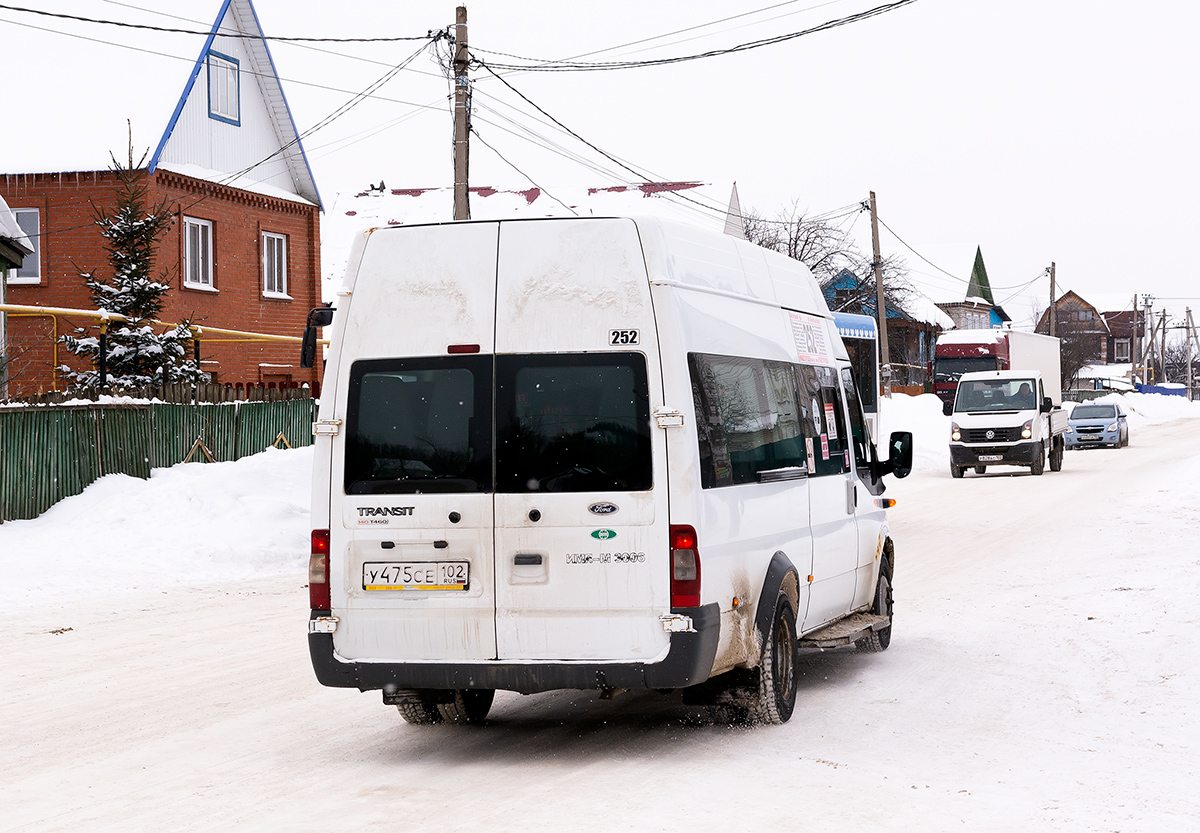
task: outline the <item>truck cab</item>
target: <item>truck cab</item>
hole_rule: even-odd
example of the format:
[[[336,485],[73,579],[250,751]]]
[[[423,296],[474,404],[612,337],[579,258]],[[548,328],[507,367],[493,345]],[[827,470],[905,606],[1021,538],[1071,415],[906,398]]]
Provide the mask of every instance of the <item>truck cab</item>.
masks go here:
[[[1028,467],[1035,476],[1043,473],[1048,455],[1051,471],[1061,471],[1068,415],[1062,410],[1057,385],[1048,386],[1039,371],[1010,370],[965,373],[958,380],[954,401],[944,403],[943,412],[952,418],[950,439],[951,475],[960,479],[969,467],[979,474],[985,473],[988,466],[998,465]]]

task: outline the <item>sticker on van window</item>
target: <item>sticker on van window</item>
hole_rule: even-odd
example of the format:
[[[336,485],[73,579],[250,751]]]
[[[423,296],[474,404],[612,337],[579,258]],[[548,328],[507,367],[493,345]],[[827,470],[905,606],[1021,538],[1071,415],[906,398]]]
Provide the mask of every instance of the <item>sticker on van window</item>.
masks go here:
[[[806,436],[805,442],[808,470],[811,473],[815,472],[815,459],[813,438]]]
[[[615,346],[640,345],[640,331],[637,329],[613,329],[609,331],[609,345]]]
[[[836,441],[838,437],[836,426],[835,412],[833,403],[826,403],[824,406],[825,421],[826,429],[829,439]]]
[[[791,312],[790,317],[797,358],[802,363],[831,365],[828,355],[826,336],[827,329],[825,320],[819,317],[795,312]]]
[[[828,434],[822,433],[821,436],[821,443],[822,459],[826,461],[830,459],[829,442]]]

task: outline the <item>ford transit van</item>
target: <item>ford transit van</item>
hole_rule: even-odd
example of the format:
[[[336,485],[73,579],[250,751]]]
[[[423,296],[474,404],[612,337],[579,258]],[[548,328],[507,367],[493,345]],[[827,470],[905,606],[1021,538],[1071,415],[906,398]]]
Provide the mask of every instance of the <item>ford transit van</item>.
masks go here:
[[[584,218],[467,222],[373,229],[356,239],[332,321],[315,448],[309,642],[316,677],[322,684],[378,691],[411,723],[480,722],[498,689],[529,693],[558,689],[682,689],[689,702],[726,703],[765,723],[787,721],[796,699],[797,651],[840,643],[880,650],[890,641],[894,552],[881,495],[885,473],[904,477],[911,465],[911,435],[897,432],[881,461],[866,427],[847,356],[815,279],[803,264],[731,237],[659,219]]]

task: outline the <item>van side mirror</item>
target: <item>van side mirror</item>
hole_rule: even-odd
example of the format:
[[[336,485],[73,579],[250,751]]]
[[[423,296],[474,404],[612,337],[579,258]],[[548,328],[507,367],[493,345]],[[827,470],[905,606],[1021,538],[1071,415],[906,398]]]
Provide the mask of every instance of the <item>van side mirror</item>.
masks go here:
[[[310,310],[302,340],[300,364],[302,368],[312,368],[315,362],[317,347],[317,328],[327,326],[331,323],[336,308],[323,306]]]
[[[1041,413],[1049,413],[1053,408],[1052,399],[1049,396],[1043,397],[1040,410]]]
[[[913,438],[911,432],[896,431],[891,433],[889,441],[889,458],[885,465],[887,469],[898,478],[903,478],[911,474],[913,455]]]
[[[953,412],[953,401],[944,401],[942,409],[944,416],[951,416]]]
[[[872,457],[872,479],[882,492],[882,476],[889,474],[893,474],[898,478],[906,477],[911,472],[913,451],[911,432],[898,431],[891,434],[889,442],[889,458],[884,461],[879,461],[873,452]]]

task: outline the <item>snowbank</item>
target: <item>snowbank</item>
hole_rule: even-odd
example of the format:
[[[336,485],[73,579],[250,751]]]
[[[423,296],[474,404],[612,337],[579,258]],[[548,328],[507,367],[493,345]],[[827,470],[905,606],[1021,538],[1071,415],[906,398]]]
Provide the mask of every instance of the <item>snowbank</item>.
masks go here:
[[[63,500],[36,519],[6,522],[0,526],[0,568],[5,576],[6,605],[21,607],[65,601],[76,597],[119,594],[127,591],[241,580],[290,573],[301,576],[309,553],[312,447],[292,450],[270,450],[232,462],[209,464],[182,464],[152,471],[149,481],[119,474],[104,476],[80,494]]]

